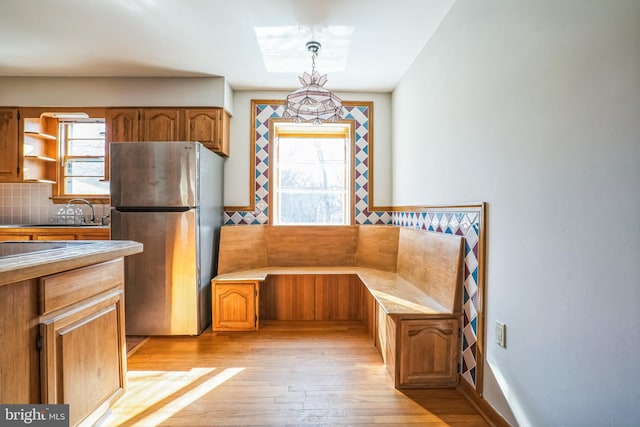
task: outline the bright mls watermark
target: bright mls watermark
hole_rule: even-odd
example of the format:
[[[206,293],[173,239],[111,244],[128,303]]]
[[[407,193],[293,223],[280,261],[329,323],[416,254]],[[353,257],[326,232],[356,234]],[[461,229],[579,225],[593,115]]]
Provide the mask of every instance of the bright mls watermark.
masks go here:
[[[0,427],[19,426],[64,427],[69,427],[69,405],[63,404],[48,405],[44,404],[20,404],[4,405],[0,404]]]

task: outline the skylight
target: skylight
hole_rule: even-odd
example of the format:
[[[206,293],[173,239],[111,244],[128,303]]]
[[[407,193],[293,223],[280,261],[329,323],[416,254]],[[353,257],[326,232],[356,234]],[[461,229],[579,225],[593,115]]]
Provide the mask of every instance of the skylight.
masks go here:
[[[310,56],[305,46],[308,41],[312,40],[319,41],[323,46],[317,61],[317,69],[322,74],[341,71],[345,70],[354,28],[347,26],[306,27],[302,26],[276,26],[274,27],[258,27],[254,28],[265,66],[268,72],[276,72],[301,73],[306,70],[310,69]]]

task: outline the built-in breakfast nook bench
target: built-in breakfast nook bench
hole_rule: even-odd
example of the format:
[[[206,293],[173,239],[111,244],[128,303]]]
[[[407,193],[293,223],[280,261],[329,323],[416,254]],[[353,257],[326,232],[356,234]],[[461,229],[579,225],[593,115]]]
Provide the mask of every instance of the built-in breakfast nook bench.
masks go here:
[[[364,323],[397,388],[440,387],[454,387],[458,382],[460,342],[463,242],[461,237],[405,228],[371,225],[345,226],[224,226],[221,231],[217,277],[213,277],[213,331],[257,330],[261,320],[309,321],[314,320],[358,320]]]

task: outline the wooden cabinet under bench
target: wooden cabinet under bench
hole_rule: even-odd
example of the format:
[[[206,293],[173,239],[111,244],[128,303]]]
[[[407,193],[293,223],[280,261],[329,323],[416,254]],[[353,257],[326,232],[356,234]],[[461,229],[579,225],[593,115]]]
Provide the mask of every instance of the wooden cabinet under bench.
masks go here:
[[[357,226],[335,227],[299,226],[224,226],[221,233],[218,275],[211,281],[214,290],[213,313],[213,331],[257,330],[260,320],[357,320],[365,324],[397,388],[454,387],[458,384],[460,347],[463,239],[459,237],[389,226]],[[238,287],[250,284],[261,291],[251,294]],[[248,315],[255,310],[256,325],[248,321]],[[300,245],[299,242],[313,242],[313,245]]]
[[[259,281],[243,281],[239,282],[228,282],[217,284],[213,290],[213,310],[216,314],[213,318],[213,322],[212,329],[216,331],[234,330],[249,331],[258,330],[259,326],[259,317],[258,306],[260,283]]]

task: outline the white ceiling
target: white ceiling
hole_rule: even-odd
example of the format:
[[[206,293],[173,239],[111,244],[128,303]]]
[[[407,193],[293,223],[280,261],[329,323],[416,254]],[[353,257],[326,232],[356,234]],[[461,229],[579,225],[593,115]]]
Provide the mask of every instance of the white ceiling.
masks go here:
[[[326,87],[332,90],[388,92],[394,88],[456,0],[130,0],[0,0],[0,76],[224,76],[234,89],[290,89],[298,86],[297,74],[311,70],[311,59],[302,42],[292,54],[303,55],[305,62],[299,71],[288,73],[270,73],[266,71],[256,36],[255,27],[291,26],[319,28],[320,33],[313,36],[324,45],[316,62],[318,71],[323,73],[322,58],[332,40],[323,40],[323,28],[334,26],[353,27],[345,70],[329,73]]]

